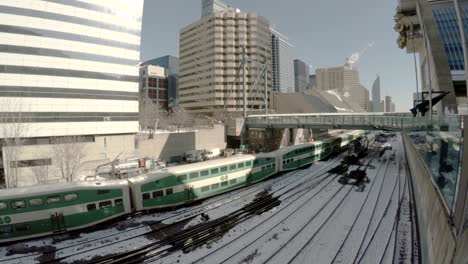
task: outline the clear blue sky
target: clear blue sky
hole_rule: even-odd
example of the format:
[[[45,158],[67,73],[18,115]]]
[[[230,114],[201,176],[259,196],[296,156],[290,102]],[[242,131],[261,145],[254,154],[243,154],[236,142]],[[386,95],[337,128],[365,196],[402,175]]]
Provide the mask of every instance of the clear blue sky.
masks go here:
[[[225,2],[246,12],[254,12],[266,17],[277,30],[288,37],[294,46],[298,58],[303,60],[315,67],[330,67],[342,65],[351,54],[364,48],[369,42],[374,41],[374,47],[368,50],[357,64],[360,70],[361,83],[370,90],[373,81],[378,73],[381,77],[381,96],[390,95],[396,103],[396,111],[408,111],[412,106],[412,93],[416,90],[413,57],[397,47],[396,40],[398,35],[393,29],[394,24],[393,17],[398,0],[264,0],[225,0]],[[201,15],[201,0],[146,0],[144,8],[143,28],[141,46],[141,59],[145,60],[169,54],[178,56],[179,29],[199,19]]]

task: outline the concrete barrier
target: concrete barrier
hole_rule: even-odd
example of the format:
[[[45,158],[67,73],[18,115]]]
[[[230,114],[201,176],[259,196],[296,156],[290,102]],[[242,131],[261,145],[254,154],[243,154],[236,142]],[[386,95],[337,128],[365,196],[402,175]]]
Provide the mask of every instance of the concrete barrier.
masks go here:
[[[406,133],[402,132],[406,155],[412,178],[414,185],[418,217],[418,223],[421,240],[421,251],[422,263],[447,264],[453,263],[455,251],[457,246],[455,234],[450,223],[450,217],[447,209],[427,167],[415,147]]]

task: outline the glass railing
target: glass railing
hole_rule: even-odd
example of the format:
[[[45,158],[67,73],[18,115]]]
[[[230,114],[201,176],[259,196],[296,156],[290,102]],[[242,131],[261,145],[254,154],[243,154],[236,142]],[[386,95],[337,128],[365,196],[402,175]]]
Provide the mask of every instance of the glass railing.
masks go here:
[[[445,117],[433,118],[433,120],[431,128],[423,131],[415,128],[411,131],[408,134],[418,151],[421,157],[425,162],[431,174],[447,205],[450,210],[453,206],[456,192],[457,183],[461,173],[461,160],[463,154],[462,133],[462,120],[460,116],[447,116]]]
[[[311,126],[324,127],[331,126],[344,129],[367,129],[386,130],[390,129],[407,131],[409,136],[426,164],[446,203],[448,208],[452,208],[458,179],[461,172],[460,162],[462,153],[462,120],[461,116],[428,117],[414,117],[406,115],[358,115],[300,114],[285,114],[283,115],[270,115],[249,117],[246,124],[250,127],[276,127],[281,128],[292,127],[304,127]]]

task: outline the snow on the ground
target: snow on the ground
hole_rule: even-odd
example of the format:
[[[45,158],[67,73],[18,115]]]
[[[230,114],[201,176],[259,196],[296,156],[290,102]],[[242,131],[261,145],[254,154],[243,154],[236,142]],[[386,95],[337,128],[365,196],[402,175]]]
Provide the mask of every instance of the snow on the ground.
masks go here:
[[[22,246],[33,248],[51,246],[60,249],[56,257],[72,255],[83,250],[91,250],[86,253],[67,258],[66,262],[79,261],[135,249],[155,242],[159,237],[144,235],[151,230],[149,225],[159,222],[166,224],[182,222],[181,228],[185,229],[207,221],[219,218],[241,209],[252,201],[261,191],[267,191],[282,202],[274,208],[259,215],[253,215],[229,230],[219,238],[189,252],[178,251],[153,263],[219,263],[224,261],[228,263],[255,263],[267,261],[274,263],[285,263],[293,259],[295,263],[330,263],[336,256],[335,263],[346,263],[356,258],[364,263],[378,263],[382,257],[383,263],[391,263],[394,255],[395,240],[401,238],[407,240],[398,242],[396,248],[405,251],[408,241],[408,230],[404,228],[392,233],[400,195],[403,190],[404,173],[397,182],[398,169],[404,154],[400,135],[390,141],[393,149],[388,151],[380,158],[373,161],[374,168],[366,169],[371,182],[365,184],[364,192],[357,192],[355,186],[338,183],[339,175],[330,176],[324,173],[338,164],[341,158],[316,163],[312,167],[287,173],[229,193],[216,196],[190,206],[183,207],[171,212],[153,213],[129,219],[119,225],[98,231],[80,234],[77,238],[56,242],[49,238],[23,243]],[[20,259],[9,263],[33,263],[37,256],[27,259]],[[8,254],[6,247],[0,247],[0,256]],[[395,161],[389,160],[392,153],[396,153]],[[20,255],[12,255],[7,258],[13,258]],[[358,167],[351,166],[349,171]],[[388,169],[384,170],[388,162]]]

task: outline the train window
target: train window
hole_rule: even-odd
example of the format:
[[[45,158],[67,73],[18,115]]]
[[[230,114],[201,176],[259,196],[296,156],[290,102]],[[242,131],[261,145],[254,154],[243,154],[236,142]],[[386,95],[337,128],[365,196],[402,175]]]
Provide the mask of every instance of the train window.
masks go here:
[[[246,166],[251,166],[252,165],[251,161],[247,161],[249,162],[246,162]]]
[[[211,185],[211,189],[218,189],[219,187],[219,183],[216,183]]]
[[[94,204],[89,204],[87,205],[87,209],[88,211],[92,211],[96,210],[96,204],[92,203]]]
[[[185,174],[177,176],[178,180],[181,181],[185,181],[187,179],[187,175]]]
[[[230,170],[235,170],[236,169],[236,165],[234,164],[232,165],[230,165]]]
[[[116,199],[115,198],[114,203],[117,207],[117,205],[122,205],[123,203],[123,199]]]
[[[228,167],[226,166],[222,167],[221,168],[221,172],[226,172],[228,169]]]
[[[59,203],[61,200],[60,196],[50,196],[49,198],[48,196],[46,200],[47,204],[52,204]]]
[[[18,209],[25,208],[26,204],[25,206],[25,201],[23,200],[19,200],[11,202],[11,207],[14,209]]]
[[[0,226],[0,234],[5,234],[12,233],[13,229],[12,231],[12,226],[8,225],[3,225],[5,226]]]
[[[222,183],[221,181],[221,186],[224,187],[228,185],[228,181],[223,181]]]
[[[209,175],[209,171],[207,170],[202,171],[200,172],[200,176],[203,176],[201,177]]]
[[[30,199],[29,201],[29,205],[32,206],[39,206],[43,205],[43,199],[41,198],[33,198],[35,199]]]
[[[254,163],[252,164],[257,165],[259,164],[259,160],[254,160]]]
[[[193,172],[195,173],[190,173],[189,175],[190,179],[193,179],[198,177],[198,172]]]
[[[166,195],[170,195],[173,194],[173,189],[171,188],[169,188],[165,190]]]
[[[230,182],[230,184],[236,184],[237,180],[238,179],[231,179]]]
[[[219,173],[219,169],[217,168],[213,169],[211,169],[211,174],[215,174]]]
[[[153,194],[153,198],[159,198],[163,196],[164,194],[163,190],[157,190],[159,191],[154,191]]]
[[[16,224],[15,226],[15,230],[18,231],[26,231],[30,229],[28,228],[30,228],[28,224]]]
[[[77,200],[78,196],[76,193],[70,193],[72,194],[68,194],[64,195],[64,200],[67,201],[72,201]]]
[[[201,188],[201,192],[205,192],[209,191],[209,186],[204,186]]]
[[[3,202],[0,202],[0,211],[7,210],[8,206],[7,207],[7,203]]]
[[[282,163],[285,164],[286,164],[286,161],[284,159]]]
[[[151,197],[150,193],[145,193],[142,195],[142,199],[145,200],[147,200],[151,198]]]
[[[238,168],[243,168],[244,167],[244,163],[238,163]]]
[[[102,195],[110,193],[110,190],[98,190],[97,193],[98,195]]]
[[[105,208],[107,208],[112,206],[112,202],[110,201],[104,201],[99,203],[99,207],[100,209]]]

